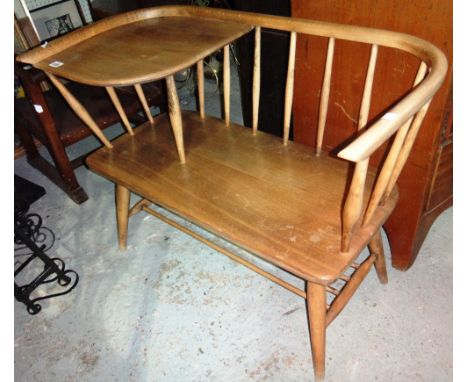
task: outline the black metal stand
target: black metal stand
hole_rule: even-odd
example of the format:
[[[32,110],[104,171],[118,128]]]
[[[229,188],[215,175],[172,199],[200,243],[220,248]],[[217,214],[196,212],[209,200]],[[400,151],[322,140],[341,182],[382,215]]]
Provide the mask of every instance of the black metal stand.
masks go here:
[[[44,252],[52,247],[55,241],[54,233],[49,229],[42,226],[42,218],[37,214],[26,214],[27,210],[21,212],[15,211],[14,233],[15,247],[15,258],[27,256],[26,260],[15,263],[15,278],[21,272],[35,259],[39,259],[43,264],[43,269],[39,275],[30,282],[21,286],[14,282],[14,293],[16,300],[25,304],[29,313],[33,315],[38,313],[41,309],[41,305],[36,302],[38,301],[62,295],[69,293],[77,285],[79,278],[78,274],[72,270],[65,270],[65,263],[59,258],[51,258]],[[43,284],[55,282],[62,287],[67,287],[63,291],[31,299],[31,295],[36,288]],[[27,250],[27,253],[23,253],[17,256],[16,252]]]

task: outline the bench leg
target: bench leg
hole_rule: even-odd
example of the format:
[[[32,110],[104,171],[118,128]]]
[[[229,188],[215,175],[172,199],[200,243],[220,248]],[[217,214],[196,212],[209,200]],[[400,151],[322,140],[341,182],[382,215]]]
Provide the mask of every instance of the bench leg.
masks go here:
[[[326,290],[324,286],[310,282],[307,282],[307,306],[310,338],[315,379],[317,381],[324,379],[325,369],[325,346],[326,336],[325,332],[326,328]]]
[[[125,250],[126,248],[128,225],[129,209],[130,195],[130,191],[126,188],[116,183],[116,211],[117,219],[118,241],[120,250]]]
[[[384,254],[383,244],[382,240],[381,231],[379,230],[372,238],[368,245],[370,253],[376,255],[376,259],[374,263],[375,269],[377,273],[379,280],[382,284],[387,284],[388,280]]]

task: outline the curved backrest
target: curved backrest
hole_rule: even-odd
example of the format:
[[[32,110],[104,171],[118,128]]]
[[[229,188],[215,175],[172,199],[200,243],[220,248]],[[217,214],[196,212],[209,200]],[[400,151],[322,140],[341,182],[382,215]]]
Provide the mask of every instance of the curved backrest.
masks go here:
[[[171,76],[180,69],[197,63],[198,72],[203,74],[203,59],[210,52],[202,46],[184,57],[179,64],[170,64],[162,69],[146,70],[129,70],[125,76],[93,76],[92,72],[77,74],[62,68],[55,68],[50,61],[60,54],[64,54],[93,41],[107,33],[116,33],[124,27],[150,25],[152,19],[162,22],[168,18],[179,18],[182,25],[190,25],[191,21],[202,20],[199,26],[215,25],[213,30],[219,32],[216,49],[224,46],[224,100],[226,125],[230,124],[229,99],[229,42],[251,30],[255,30],[255,48],[253,60],[253,120],[253,134],[257,132],[259,114],[261,27],[291,32],[285,96],[283,144],[288,144],[293,94],[296,41],[298,33],[328,38],[328,44],[321,92],[316,151],[317,155],[321,155],[323,138],[325,133],[329,98],[333,75],[333,62],[336,40],[346,40],[369,45],[369,57],[367,63],[367,74],[363,92],[358,124],[359,135],[338,153],[339,157],[355,163],[352,180],[343,208],[343,220],[342,251],[348,250],[353,231],[359,223],[365,225],[371,221],[379,205],[385,202],[394,188],[397,179],[409,155],[417,134],[432,98],[442,83],[447,69],[447,60],[438,48],[426,41],[410,35],[382,30],[316,21],[200,7],[167,6],[143,9],[111,17],[71,33],[50,43],[44,48],[36,48],[20,56],[20,61],[29,63],[47,72],[51,79],[77,113],[110,149],[113,145],[104,137],[89,115],[66,89],[56,76],[96,85],[105,86],[130,134],[131,128],[112,87],[124,84],[134,85],[150,121],[152,121],[141,87],[141,83]],[[421,62],[412,87],[397,103],[382,111],[382,116],[369,127],[368,118],[374,83],[374,74],[378,61],[379,47],[385,47],[405,51],[417,57]],[[364,191],[370,155],[392,137],[394,137],[374,186],[369,202],[364,206]],[[200,112],[204,117],[203,83],[199,80]],[[182,140],[182,150],[178,144],[180,158],[184,161]]]

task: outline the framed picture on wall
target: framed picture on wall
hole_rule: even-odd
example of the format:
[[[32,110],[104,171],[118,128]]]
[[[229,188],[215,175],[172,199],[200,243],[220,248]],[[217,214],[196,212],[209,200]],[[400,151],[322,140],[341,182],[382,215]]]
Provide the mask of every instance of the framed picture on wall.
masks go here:
[[[77,7],[75,0],[64,0],[29,11],[39,36],[42,41],[51,39],[58,36],[65,34],[79,27],[83,26],[83,21]]]

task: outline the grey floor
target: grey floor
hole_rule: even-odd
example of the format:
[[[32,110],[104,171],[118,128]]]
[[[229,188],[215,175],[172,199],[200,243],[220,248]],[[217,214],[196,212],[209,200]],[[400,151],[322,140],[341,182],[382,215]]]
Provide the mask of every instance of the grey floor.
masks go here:
[[[39,315],[30,316],[20,303],[15,302],[15,381],[313,381],[313,374],[304,301],[184,234],[143,213],[132,217],[129,227],[129,246],[127,252],[118,252],[116,242],[113,184],[82,167],[75,171],[90,200],[78,206],[21,158],[15,161],[15,173],[45,187],[48,193],[31,207],[31,211],[41,214],[45,223],[56,235],[56,243],[49,253],[62,259],[81,276],[78,286],[68,295],[44,301]],[[389,266],[389,284],[382,287],[372,271],[348,306],[327,331],[327,381],[452,381],[452,208],[436,219],[413,267],[407,272],[397,271]],[[234,75],[232,104],[234,121],[241,122],[238,85]],[[97,140],[91,138],[69,148],[72,157],[97,145]],[[220,115],[219,94],[207,96],[208,114]],[[194,107],[193,97],[186,87],[180,90],[182,107],[189,109]],[[106,131],[110,136],[121,133],[120,126]],[[25,278],[38,271],[33,265]],[[299,286],[301,281],[283,275]],[[391,254],[386,243],[388,265]],[[45,294],[47,289],[40,289],[38,295]]]

